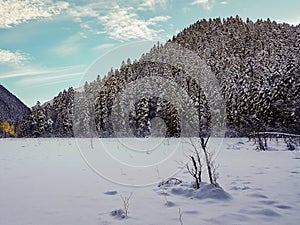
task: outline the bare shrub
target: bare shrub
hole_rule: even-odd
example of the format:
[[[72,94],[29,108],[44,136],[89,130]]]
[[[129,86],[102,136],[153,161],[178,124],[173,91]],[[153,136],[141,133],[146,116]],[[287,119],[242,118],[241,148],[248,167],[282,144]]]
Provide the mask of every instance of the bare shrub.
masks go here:
[[[205,165],[207,169],[209,179],[210,183],[214,185],[214,186],[218,186],[217,182],[218,176],[217,169],[218,167],[213,160],[214,152],[212,152],[208,151],[208,142],[210,137],[204,138],[205,137],[201,137],[198,139],[200,143],[200,147],[199,147],[194,143],[192,139],[191,138],[189,144],[193,147],[191,155],[188,156],[191,160],[192,165],[186,164],[187,169],[190,175],[194,178],[195,182],[194,188],[199,189],[202,181],[202,177],[203,165]]]
[[[123,202],[123,207],[126,217],[128,217],[129,213],[129,209],[130,203],[129,205],[130,197],[131,199],[133,193],[131,191],[131,195],[130,193],[129,197],[123,197],[121,194],[121,198]]]

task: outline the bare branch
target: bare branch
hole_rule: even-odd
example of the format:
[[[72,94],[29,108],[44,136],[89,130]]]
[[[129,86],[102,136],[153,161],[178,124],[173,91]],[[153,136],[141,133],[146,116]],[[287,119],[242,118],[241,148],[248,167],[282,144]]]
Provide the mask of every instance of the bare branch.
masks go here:
[[[181,210],[179,207],[179,217],[180,225],[183,225],[182,215]]]

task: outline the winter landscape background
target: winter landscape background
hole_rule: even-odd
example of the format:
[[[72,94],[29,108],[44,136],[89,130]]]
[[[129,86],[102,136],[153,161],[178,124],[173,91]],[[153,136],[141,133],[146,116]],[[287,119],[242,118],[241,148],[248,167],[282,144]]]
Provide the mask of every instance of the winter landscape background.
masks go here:
[[[166,0],[80,1],[0,0],[0,225],[31,224],[35,225],[54,224],[68,225],[83,224],[180,224],[298,224],[300,204],[300,49],[299,1],[257,1],[215,0],[170,1]]]
[[[133,62],[129,59],[122,62],[120,69],[112,70],[103,78],[99,75],[94,74],[95,80],[89,83],[86,81],[81,89],[70,88],[59,93],[54,99],[43,104],[38,102],[24,118],[16,124],[16,137],[63,137],[86,136],[114,137],[120,135],[143,137],[151,135],[151,120],[159,117],[166,126],[166,136],[170,137],[189,136],[194,136],[195,123],[202,132],[208,132],[211,126],[226,127],[226,136],[247,136],[252,132],[281,132],[299,134],[300,97],[299,54],[299,26],[295,26],[260,20],[253,22],[249,19],[245,22],[238,16],[225,19],[212,19],[199,21],[182,31],[164,44],[157,43],[149,52],[142,55],[140,59]],[[182,124],[190,124],[191,127],[183,132]],[[199,114],[194,119],[194,114]],[[128,123],[128,127],[123,125]]]

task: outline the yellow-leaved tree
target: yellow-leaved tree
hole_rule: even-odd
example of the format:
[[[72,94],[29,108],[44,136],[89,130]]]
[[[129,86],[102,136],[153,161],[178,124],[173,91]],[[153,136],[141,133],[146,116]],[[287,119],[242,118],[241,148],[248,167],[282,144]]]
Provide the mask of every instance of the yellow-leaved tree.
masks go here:
[[[4,131],[2,132],[9,134],[11,136],[15,136],[15,125],[13,124],[8,123],[10,122],[5,121],[4,122],[0,122],[0,131]]]

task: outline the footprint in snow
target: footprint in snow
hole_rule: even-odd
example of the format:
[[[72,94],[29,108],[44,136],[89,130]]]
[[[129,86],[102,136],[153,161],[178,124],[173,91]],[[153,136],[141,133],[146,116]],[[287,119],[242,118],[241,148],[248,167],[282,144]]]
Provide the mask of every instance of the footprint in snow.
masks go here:
[[[274,206],[280,209],[291,209],[292,207],[291,206],[283,205],[276,205]]]
[[[174,202],[170,201],[166,201],[164,205],[168,207],[174,207],[176,204]]]
[[[281,216],[281,215],[273,210],[269,209],[260,209],[258,210],[240,210],[240,212],[248,215],[260,215],[270,217],[277,217]]]
[[[185,211],[182,213],[189,214],[199,214],[199,212],[195,210],[191,210],[189,211]]]
[[[250,194],[247,196],[258,198],[262,198],[267,199],[268,197],[262,194],[256,193],[252,194]]]
[[[266,205],[273,205],[279,202],[276,201],[268,200],[263,200],[258,202]]]
[[[103,194],[107,195],[115,195],[119,192],[115,191],[108,191]]]

